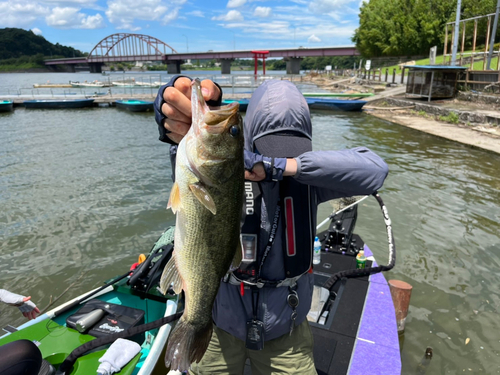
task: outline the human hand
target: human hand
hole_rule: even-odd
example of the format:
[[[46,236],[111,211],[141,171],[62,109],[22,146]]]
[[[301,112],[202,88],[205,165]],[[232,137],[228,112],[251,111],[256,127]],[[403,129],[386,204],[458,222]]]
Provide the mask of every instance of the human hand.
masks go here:
[[[251,171],[246,169],[245,170],[245,180],[254,181],[256,182],[264,180],[266,177],[266,172],[264,166],[262,162],[261,162],[254,165]]]
[[[31,296],[29,296],[23,298],[23,303],[17,306],[23,315],[25,317],[31,320],[31,319],[35,319],[38,313],[39,315],[40,311],[36,305],[31,301],[30,302]]]
[[[163,97],[164,103],[161,108],[162,113],[166,116],[163,125],[168,132],[171,132],[167,135],[174,143],[179,143],[188,131],[192,123],[191,100],[191,80],[186,77],[180,77],[175,82],[173,87],[169,87],[164,90]],[[214,100],[218,100],[221,94],[220,90],[212,81],[207,79],[201,82],[202,93],[205,101]]]

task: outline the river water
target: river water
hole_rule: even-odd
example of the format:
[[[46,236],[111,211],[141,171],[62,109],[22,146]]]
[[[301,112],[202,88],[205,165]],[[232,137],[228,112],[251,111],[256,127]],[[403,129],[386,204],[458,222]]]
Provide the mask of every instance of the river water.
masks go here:
[[[41,309],[67,290],[57,303],[65,301],[101,284],[103,280],[124,273],[141,253],[147,253],[163,230],[174,223],[174,215],[165,209],[171,186],[168,146],[158,141],[158,131],[152,114],[130,113],[103,107],[81,110],[27,110],[19,106],[13,113],[0,114],[0,254],[1,260],[0,287],[31,296]],[[500,156],[422,133],[361,113],[336,113],[312,112],[314,150],[350,148],[361,145],[367,146],[384,158],[390,166],[390,174],[380,192],[387,205],[393,224],[397,248],[397,262],[394,270],[386,274],[386,279],[398,279],[411,283],[413,290],[405,334],[401,338],[403,374],[422,374],[418,367],[427,346],[432,347],[434,355],[426,374],[500,374],[500,325],[498,311],[500,303],[500,193]],[[384,222],[376,201],[371,198],[360,204],[357,231],[374,252],[379,264],[387,264],[388,255]],[[17,88],[47,81],[58,82],[53,74],[0,74],[0,88]],[[21,324],[24,320],[17,309],[3,305],[0,309],[0,326]],[[99,79],[80,74],[66,74],[66,80]],[[330,213],[329,204],[323,204],[319,213],[319,222]]]

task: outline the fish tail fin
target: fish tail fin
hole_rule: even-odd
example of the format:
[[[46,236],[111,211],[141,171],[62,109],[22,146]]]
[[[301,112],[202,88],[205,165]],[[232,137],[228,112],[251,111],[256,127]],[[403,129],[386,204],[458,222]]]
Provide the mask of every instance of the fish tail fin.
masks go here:
[[[169,338],[165,358],[165,365],[172,370],[177,370],[182,372],[187,371],[192,363],[199,362],[202,358],[209,344],[213,328],[211,320],[205,326],[196,326],[191,323],[185,321],[181,318]]]

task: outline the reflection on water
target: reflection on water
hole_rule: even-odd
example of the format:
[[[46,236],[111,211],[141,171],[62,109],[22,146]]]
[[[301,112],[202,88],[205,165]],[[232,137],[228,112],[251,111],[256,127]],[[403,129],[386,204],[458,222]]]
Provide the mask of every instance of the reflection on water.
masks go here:
[[[2,205],[0,216],[1,257],[4,271],[0,274],[0,287],[29,295],[42,308],[75,282],[61,301],[74,297],[129,268],[141,253],[146,253],[165,228],[174,223],[174,215],[165,209],[171,185],[168,146],[158,141],[158,132],[152,114],[134,114],[110,108],[48,111],[17,108],[13,113],[0,114],[0,198]],[[427,346],[431,346],[435,352],[427,374],[497,373],[500,368],[498,308],[499,304],[500,222],[500,156],[430,136],[359,113],[313,113],[314,149],[339,149],[365,145],[384,157],[390,167],[390,174],[381,192],[392,218],[398,254],[396,268],[385,277],[404,280],[414,286],[403,345],[403,374],[414,374]],[[372,198],[362,202],[357,230],[374,252],[380,264],[386,264],[388,258],[385,228],[377,203]],[[23,319],[16,308],[1,306],[0,326],[22,323]],[[320,210],[320,221],[331,211],[326,203]]]

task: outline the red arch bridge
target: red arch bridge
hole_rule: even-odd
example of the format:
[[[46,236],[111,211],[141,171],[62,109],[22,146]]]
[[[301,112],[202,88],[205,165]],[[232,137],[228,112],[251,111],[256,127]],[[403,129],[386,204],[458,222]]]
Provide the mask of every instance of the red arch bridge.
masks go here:
[[[78,70],[89,70],[95,73],[100,73],[104,65],[112,63],[126,62],[159,61],[167,65],[168,74],[175,74],[180,73],[180,65],[189,59],[215,59],[221,63],[221,74],[230,74],[230,63],[237,58],[253,58],[263,51],[246,50],[194,52],[179,53],[174,48],[158,39],[147,35],[138,34],[118,33],[109,36],[101,40],[92,50],[87,57],[54,59],[45,60],[45,65],[50,68],[74,72]],[[313,56],[358,56],[359,53],[354,46],[337,47],[300,48],[286,49],[267,49],[266,58],[284,58],[286,62],[287,74],[299,74],[301,61],[304,57]]]

